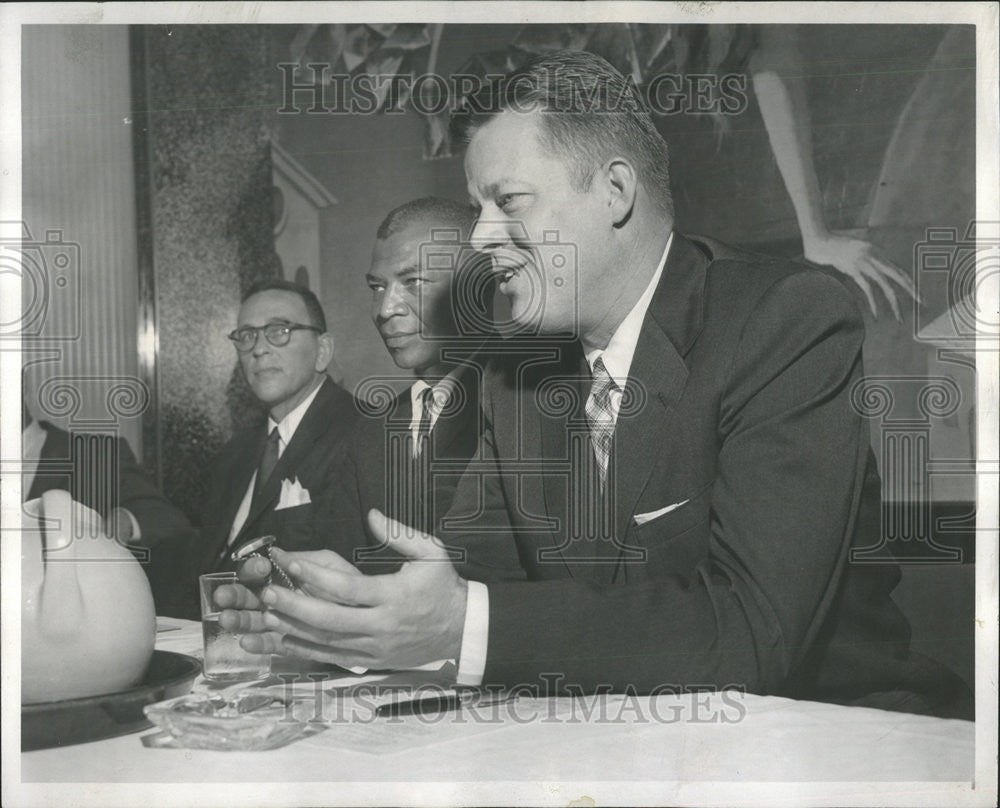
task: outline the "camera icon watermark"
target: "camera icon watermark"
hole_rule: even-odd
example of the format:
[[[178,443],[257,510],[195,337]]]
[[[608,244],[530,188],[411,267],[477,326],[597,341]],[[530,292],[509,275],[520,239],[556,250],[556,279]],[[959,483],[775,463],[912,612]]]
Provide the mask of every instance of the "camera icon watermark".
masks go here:
[[[47,228],[43,239],[35,240],[25,222],[0,222],[0,287],[4,288],[4,294],[14,294],[15,279],[20,280],[22,305],[18,317],[0,321],[0,339],[20,339],[40,343],[77,340],[81,335],[81,289],[80,284],[81,250],[79,243],[66,240],[61,230]]]
[[[426,320],[422,323],[422,336],[426,339],[439,339],[454,348],[464,344],[479,345],[485,336],[494,332],[496,294],[495,281],[490,258],[474,249],[457,228],[441,227],[431,229],[428,239],[418,246],[418,258],[420,270],[450,279],[449,296],[438,305],[447,306],[449,319],[453,326],[445,337],[438,336],[425,330]],[[420,290],[422,309],[429,303],[427,292]]]
[[[492,312],[492,327],[498,335],[505,338],[543,337],[548,341],[577,340],[580,335],[580,297],[579,256],[576,244],[563,240],[557,230],[544,230],[539,238],[531,237],[523,223],[515,221],[490,221],[479,218],[469,242],[472,248],[490,260],[488,271],[479,273],[497,286],[502,306]]]
[[[972,221],[963,234],[955,227],[934,227],[926,229],[925,238],[914,246],[917,300],[934,300],[943,299],[947,302],[946,317],[915,303],[914,337],[917,342],[973,350],[985,340],[996,342],[1000,336],[1000,318],[997,311],[988,307],[982,293],[987,285],[1000,277],[1000,222],[982,222]]]

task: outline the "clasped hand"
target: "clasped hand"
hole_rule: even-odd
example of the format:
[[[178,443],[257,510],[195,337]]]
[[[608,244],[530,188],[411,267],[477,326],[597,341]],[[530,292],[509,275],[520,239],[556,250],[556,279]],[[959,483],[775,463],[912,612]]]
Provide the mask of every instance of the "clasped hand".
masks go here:
[[[393,669],[412,668],[435,660],[459,657],[465,616],[467,585],[454,569],[440,541],[371,510],[367,516],[373,535],[408,559],[397,573],[367,576],[333,551],[286,552],[273,548],[273,559],[291,575],[301,591],[297,593],[273,584],[260,588],[272,569],[268,559],[251,557],[239,570],[240,584],[218,588],[215,601],[223,610],[220,620],[224,629],[243,634],[241,645],[249,652],[281,654],[332,663],[349,668]]]

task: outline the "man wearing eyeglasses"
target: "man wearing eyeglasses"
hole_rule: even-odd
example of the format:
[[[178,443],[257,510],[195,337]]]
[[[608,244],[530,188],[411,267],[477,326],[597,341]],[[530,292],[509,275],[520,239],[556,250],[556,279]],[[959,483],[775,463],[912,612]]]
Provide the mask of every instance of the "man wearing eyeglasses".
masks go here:
[[[243,298],[235,330],[229,334],[242,370],[252,392],[269,413],[265,423],[235,436],[221,453],[214,467],[197,558],[199,573],[232,568],[231,553],[246,540],[272,533],[282,548],[318,549],[329,545],[327,482],[341,447],[357,415],[352,396],[334,384],[325,372],[333,357],[334,339],[327,331],[324,313],[315,295],[305,287],[282,280],[269,280],[253,286]]]

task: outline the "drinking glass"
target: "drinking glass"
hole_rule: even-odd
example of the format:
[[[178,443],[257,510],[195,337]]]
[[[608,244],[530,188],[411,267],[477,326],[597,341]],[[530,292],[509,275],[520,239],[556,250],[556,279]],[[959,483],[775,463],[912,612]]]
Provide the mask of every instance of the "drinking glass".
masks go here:
[[[235,572],[219,572],[199,576],[204,652],[203,672],[206,679],[218,682],[233,682],[266,678],[271,672],[271,658],[269,654],[255,654],[244,650],[240,644],[241,634],[228,631],[220,625],[221,609],[214,602],[215,591],[221,586],[239,583]]]

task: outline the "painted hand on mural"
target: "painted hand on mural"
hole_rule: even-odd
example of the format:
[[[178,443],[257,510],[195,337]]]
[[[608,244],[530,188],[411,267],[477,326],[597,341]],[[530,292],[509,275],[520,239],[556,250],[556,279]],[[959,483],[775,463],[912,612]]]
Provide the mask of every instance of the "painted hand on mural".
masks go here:
[[[872,287],[873,283],[880,289],[896,319],[902,320],[895,285],[912,298],[916,298],[916,291],[912,280],[897,266],[877,255],[873,245],[861,239],[837,232],[826,231],[808,236],[803,235],[804,257],[813,263],[831,266],[854,281],[864,293],[873,317],[878,317],[878,308]]]
[[[873,316],[878,318],[878,308],[872,288],[873,282],[880,289],[897,321],[901,319],[895,284],[912,298],[917,297],[913,281],[902,269],[876,255],[875,250],[867,241],[828,229],[824,215],[822,194],[815,168],[810,118],[803,76],[803,64],[794,32],[781,26],[781,30],[765,29],[749,62],[752,83],[774,156],[795,211],[802,237],[804,258],[817,264],[830,266],[853,280],[864,294]]]

